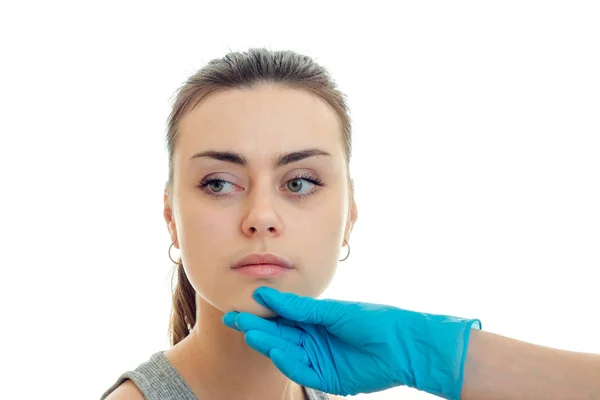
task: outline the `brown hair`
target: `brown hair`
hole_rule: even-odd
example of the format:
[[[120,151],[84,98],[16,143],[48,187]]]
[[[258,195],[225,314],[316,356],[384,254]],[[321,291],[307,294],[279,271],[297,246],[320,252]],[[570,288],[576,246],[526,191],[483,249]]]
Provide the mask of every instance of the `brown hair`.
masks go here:
[[[253,88],[263,84],[274,84],[285,87],[305,90],[320,97],[335,111],[340,121],[351,196],[353,193],[353,182],[348,174],[351,155],[351,121],[345,95],[337,90],[337,86],[326,69],[318,64],[310,57],[287,50],[283,51],[272,51],[265,48],[253,48],[245,52],[230,52],[221,58],[212,60],[188,79],[177,91],[172,110],[168,118],[166,141],[169,163],[169,174],[165,189],[168,197],[168,204],[172,207],[173,183],[174,177],[173,158],[178,136],[178,130],[181,119],[209,95],[221,90]],[[173,292],[172,306],[168,333],[172,347],[190,334],[196,322],[196,293],[188,279],[180,259],[176,267],[178,280],[177,285]]]

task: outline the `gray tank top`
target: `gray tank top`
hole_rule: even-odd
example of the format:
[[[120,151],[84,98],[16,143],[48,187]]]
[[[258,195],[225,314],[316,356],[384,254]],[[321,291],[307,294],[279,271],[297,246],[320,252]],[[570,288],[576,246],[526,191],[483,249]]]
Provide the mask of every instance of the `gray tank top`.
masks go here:
[[[146,400],[198,400],[193,393],[182,377],[164,355],[164,351],[160,351],[153,354],[150,359],[141,364],[133,371],[128,371],[122,374],[112,386],[102,395],[101,400],[103,400],[119,386],[128,379],[132,380],[143,394]],[[303,387],[307,397],[310,400],[329,400],[328,394],[308,387]]]

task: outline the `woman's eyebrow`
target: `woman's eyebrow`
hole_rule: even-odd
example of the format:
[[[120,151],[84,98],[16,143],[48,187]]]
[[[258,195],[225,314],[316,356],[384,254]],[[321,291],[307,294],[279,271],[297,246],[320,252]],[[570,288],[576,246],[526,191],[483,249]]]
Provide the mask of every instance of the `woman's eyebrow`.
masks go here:
[[[274,168],[278,168],[286,165],[295,162],[311,157],[320,155],[331,156],[328,152],[317,148],[312,148],[296,151],[281,155],[274,160],[273,165]],[[195,154],[189,159],[191,161],[197,158],[206,157],[243,166],[247,166],[248,162],[245,156],[239,153],[227,151],[209,150]]]

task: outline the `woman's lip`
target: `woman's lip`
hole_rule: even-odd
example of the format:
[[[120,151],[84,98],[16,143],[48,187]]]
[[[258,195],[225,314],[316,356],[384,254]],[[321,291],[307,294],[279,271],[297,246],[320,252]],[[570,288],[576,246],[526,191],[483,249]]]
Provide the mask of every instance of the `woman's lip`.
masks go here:
[[[292,270],[279,265],[273,264],[253,264],[240,267],[233,269],[237,272],[248,276],[261,277],[269,277],[280,276]]]
[[[269,253],[263,254],[251,254],[241,258],[231,267],[235,269],[246,265],[265,264],[273,264],[288,268],[293,268],[291,263],[285,259],[274,254]]]

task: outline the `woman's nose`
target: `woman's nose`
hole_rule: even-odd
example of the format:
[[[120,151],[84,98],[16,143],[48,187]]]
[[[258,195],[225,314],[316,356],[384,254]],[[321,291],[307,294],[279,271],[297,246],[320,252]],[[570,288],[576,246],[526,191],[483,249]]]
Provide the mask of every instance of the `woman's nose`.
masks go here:
[[[248,200],[248,210],[244,218],[242,225],[242,229],[245,234],[250,237],[267,235],[272,236],[279,236],[282,232],[282,224],[278,215],[274,207],[274,200],[267,194],[263,192],[252,196]]]

